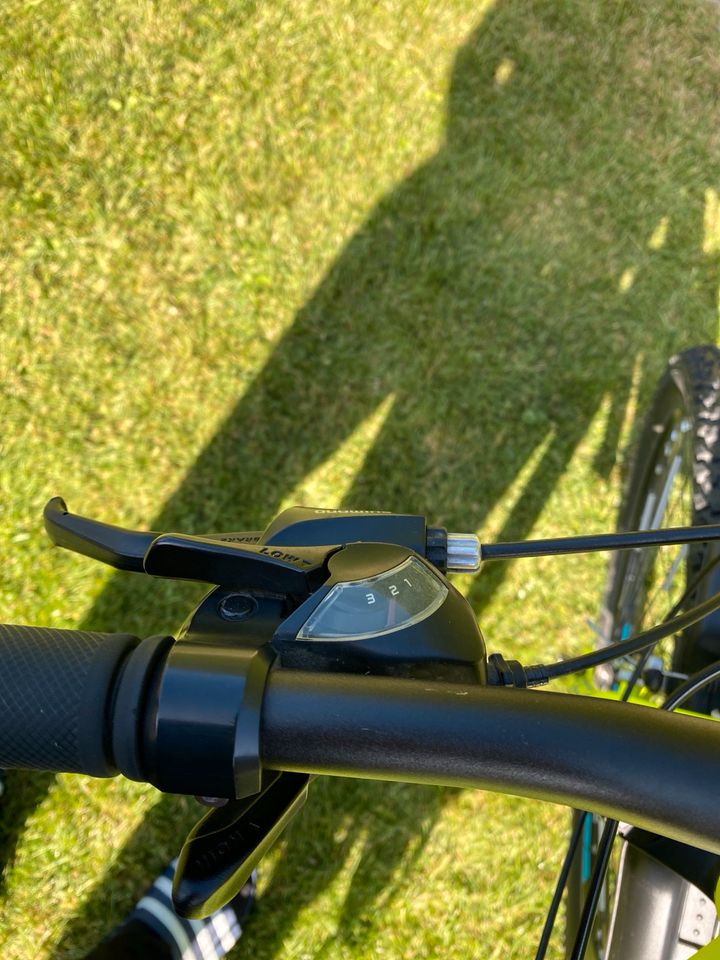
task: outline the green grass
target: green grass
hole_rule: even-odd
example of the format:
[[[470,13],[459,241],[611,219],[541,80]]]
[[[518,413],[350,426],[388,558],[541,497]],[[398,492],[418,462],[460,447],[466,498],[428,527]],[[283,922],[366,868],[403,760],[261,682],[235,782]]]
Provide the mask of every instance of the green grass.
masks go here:
[[[609,529],[614,521],[625,447],[635,417],[669,354],[684,346],[718,338],[719,13],[703,0],[445,2],[152,3],[148,0],[6,0],[0,12],[0,451],[0,607],[4,621],[151,632],[179,625],[198,589],[120,576],[48,547],[39,524],[43,502],[58,492],[77,510],[128,525],[196,531],[261,527],[289,501],[424,512],[435,522],[503,538]],[[237,958],[527,957],[537,939],[559,856],[566,811],[523,800],[410,786],[324,780],[263,871],[262,897]],[[13,775],[0,811],[3,956],[20,959],[80,957],[128,909],[198,815],[194,804],[129,782]],[[492,648],[539,660],[591,643],[583,618],[594,613],[604,577],[601,557],[530,562],[489,570],[467,588]]]

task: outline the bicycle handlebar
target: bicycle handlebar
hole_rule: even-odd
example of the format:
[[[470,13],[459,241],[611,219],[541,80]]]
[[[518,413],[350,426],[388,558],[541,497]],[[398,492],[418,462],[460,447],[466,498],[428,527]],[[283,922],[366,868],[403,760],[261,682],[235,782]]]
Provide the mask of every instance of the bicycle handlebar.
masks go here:
[[[581,807],[720,853],[720,726],[713,721],[671,714],[638,706],[564,694],[415,680],[271,669],[264,691],[260,730],[261,761],[266,769],[483,788]],[[119,770],[132,777],[156,782],[146,758],[159,746],[150,742],[162,696],[161,673],[171,638],[151,638],[140,643],[133,637],[0,625],[0,766],[111,775]],[[193,730],[200,746],[208,736],[211,720],[191,703],[183,730]],[[218,770],[192,769],[185,776],[195,793],[204,795],[206,780],[219,776]],[[234,715],[243,688],[230,680],[223,692]]]
[[[720,853],[720,725],[711,721],[603,699],[549,692],[344,675],[310,675],[302,672],[276,671],[270,677],[264,698],[262,744],[264,765],[273,769],[489,789],[591,810]]]

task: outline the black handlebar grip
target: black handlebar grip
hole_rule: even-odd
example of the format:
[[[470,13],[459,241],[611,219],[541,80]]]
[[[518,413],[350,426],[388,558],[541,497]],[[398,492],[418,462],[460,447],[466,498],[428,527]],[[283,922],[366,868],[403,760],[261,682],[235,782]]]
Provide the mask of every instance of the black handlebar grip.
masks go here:
[[[0,625],[0,768],[26,768],[60,772],[79,772],[101,777],[115,775],[111,745],[111,712],[116,680],[126,659],[140,641],[131,635],[93,633],[26,626]]]

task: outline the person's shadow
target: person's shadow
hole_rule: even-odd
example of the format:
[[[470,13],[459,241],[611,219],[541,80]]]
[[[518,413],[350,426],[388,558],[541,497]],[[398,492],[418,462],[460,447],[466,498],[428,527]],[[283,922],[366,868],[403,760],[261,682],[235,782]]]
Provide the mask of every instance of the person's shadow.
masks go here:
[[[493,8],[457,54],[449,95],[446,139],[437,153],[380,202],[348,245],[153,525],[154,529],[261,529],[293,491],[373,415],[377,435],[342,504],[336,506],[417,512],[453,529],[478,529],[527,464],[530,474],[501,527],[501,539],[526,536],[593,421],[604,414],[604,438],[594,465],[605,474],[612,468],[631,393],[643,401],[670,354],[685,346],[716,339],[717,262],[703,250],[704,170],[716,169],[711,130],[697,130],[697,112],[684,109],[676,91],[638,82],[638,38],[618,28],[603,62],[596,61],[592,30],[573,23],[565,36],[552,5],[528,7],[519,33],[515,1]],[[385,897],[394,870],[417,856],[452,791],[340,781],[316,783],[298,829],[289,830],[279,862],[245,937],[244,949],[257,958],[275,956],[299,912],[327,887],[356,843],[362,850],[336,936],[352,938]],[[164,798],[135,833],[77,916],[70,921],[54,958],[81,957],[130,907],[143,888],[126,882],[140,861],[157,870],[177,849],[199,811],[187,800]],[[83,627],[149,634],[182,620],[194,589],[118,575],[101,596]],[[35,803],[46,781],[18,776],[29,792],[5,826],[4,852],[9,855],[30,804]],[[479,614],[502,580],[502,567],[478,580],[469,597]],[[332,835],[333,810],[344,825],[341,841]]]

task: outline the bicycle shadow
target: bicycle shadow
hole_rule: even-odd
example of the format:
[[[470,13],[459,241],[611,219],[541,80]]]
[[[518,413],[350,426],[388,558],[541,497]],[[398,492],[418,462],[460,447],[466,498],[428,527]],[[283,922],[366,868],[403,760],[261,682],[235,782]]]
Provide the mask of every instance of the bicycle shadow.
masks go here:
[[[436,154],[385,197],[345,248],[251,385],[152,526],[156,529],[256,529],[266,524],[286,498],[372,416],[383,410],[377,436],[341,506],[427,513],[429,520],[458,529],[478,529],[524,468],[538,457],[521,494],[501,527],[501,539],[526,536],[593,421],[607,407],[604,438],[595,467],[606,474],[615,462],[620,431],[633,389],[643,398],[670,354],[688,344],[716,340],[717,261],[703,252],[704,182],[677,183],[685,171],[712,169],[713,138],[693,129],[693,110],[687,110],[688,136],[670,163],[660,115],[675,106],[672,88],[660,104],[650,101],[633,71],[639,37],[618,32],[604,63],[594,62],[594,30],[564,29],[551,4],[528,7],[525,33],[518,34],[513,2],[493,8],[457,54],[449,95],[446,139]],[[242,946],[258,957],[273,957],[303,907],[322,895],[354,848],[359,863],[336,933],[347,938],[378,905],[393,872],[419,852],[453,791],[333,781],[316,785],[301,828],[292,832]],[[140,861],[156,871],[173,852],[168,824],[180,840],[196,815],[189,802],[165,797],[133,835],[82,910],[68,925],[53,958],[81,957],[142,893],[123,880]],[[155,632],[182,620],[195,589],[117,575],[103,593],[82,627]],[[503,580],[499,566],[474,586],[469,598],[480,614]],[[392,825],[367,813],[378,802],[391,804]],[[327,827],[337,809],[345,831],[339,843]],[[108,910],[108,891],[123,878],[122,891]],[[232,490],[219,482],[230,473],[238,479]],[[567,16],[589,17],[590,4]],[[643,42],[653,50],[653,24]]]

